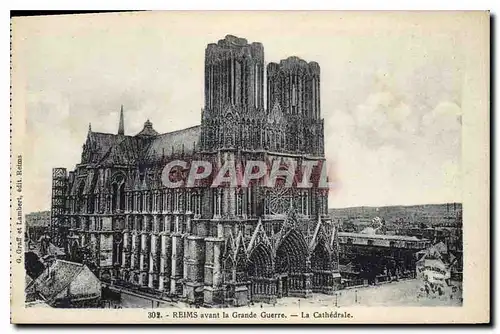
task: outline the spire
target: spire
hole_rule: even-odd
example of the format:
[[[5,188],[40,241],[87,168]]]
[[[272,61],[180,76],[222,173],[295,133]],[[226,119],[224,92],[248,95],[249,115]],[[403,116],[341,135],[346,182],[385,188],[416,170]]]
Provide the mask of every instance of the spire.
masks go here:
[[[124,135],[124,124],[123,109],[123,105],[121,105],[120,116],[119,122],[118,135]]]
[[[90,132],[88,133],[92,132],[91,123],[89,122],[88,132]]]

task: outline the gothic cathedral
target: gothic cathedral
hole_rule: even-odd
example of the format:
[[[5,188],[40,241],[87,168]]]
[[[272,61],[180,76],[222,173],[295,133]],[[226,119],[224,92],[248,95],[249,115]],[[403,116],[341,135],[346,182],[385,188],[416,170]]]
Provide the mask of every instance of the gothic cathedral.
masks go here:
[[[229,35],[216,43],[208,45],[205,52],[205,105],[201,113],[201,125],[169,133],[158,133],[149,120],[145,121],[143,130],[134,135],[126,134],[122,107],[117,134],[95,132],[89,127],[80,162],[69,174],[64,168],[54,168],[52,174],[52,205],[51,232],[54,242],[65,249],[69,259],[86,263],[104,282],[123,287],[136,287],[155,295],[175,297],[188,302],[209,306],[226,305],[241,306],[253,302],[272,302],[283,296],[306,297],[312,293],[330,293],[336,290],[339,284],[337,227],[328,216],[328,189],[317,187],[287,187],[281,182],[271,187],[262,180],[253,180],[246,186],[212,187],[213,174],[191,187],[166,187],[162,179],[163,168],[171,161],[208,161],[218,170],[229,161],[237,167],[238,172],[245,169],[248,161],[264,161],[267,165],[294,163],[299,171],[310,162],[324,163],[324,131],[320,100],[320,66],[295,57],[268,64],[264,75],[264,49],[261,43],[248,43],[246,39]]]

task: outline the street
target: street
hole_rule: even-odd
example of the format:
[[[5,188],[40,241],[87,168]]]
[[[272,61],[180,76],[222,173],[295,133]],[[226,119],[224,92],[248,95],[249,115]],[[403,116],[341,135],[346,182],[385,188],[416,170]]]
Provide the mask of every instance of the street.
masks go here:
[[[286,297],[278,300],[276,306],[300,306],[318,306],[336,306],[340,307],[363,306],[457,306],[461,306],[461,291],[453,292],[453,298],[450,298],[451,288],[444,296],[425,296],[420,290],[422,283],[420,280],[413,279],[404,281],[390,283],[382,285],[343,290],[337,292],[338,296],[321,294],[314,294],[309,298],[298,298]],[[263,307],[268,307],[273,305],[263,305]]]
[[[276,305],[268,304],[254,304],[252,308],[257,307],[265,309],[269,309],[275,307],[295,307],[293,308],[321,306],[331,307],[376,306],[380,307],[389,306],[461,306],[461,289],[452,292],[451,288],[447,289],[445,294],[441,296],[436,295],[428,296],[420,290],[423,285],[420,280],[413,279],[397,282],[365,287],[342,290],[338,291],[336,295],[329,295],[314,293],[310,298],[303,298],[285,297],[277,300]],[[132,296],[123,294],[122,299],[121,306],[126,308],[137,307],[148,308],[152,306],[155,308],[190,308],[194,307],[181,302],[152,303],[150,301]],[[244,309],[247,307],[243,307],[239,309]]]

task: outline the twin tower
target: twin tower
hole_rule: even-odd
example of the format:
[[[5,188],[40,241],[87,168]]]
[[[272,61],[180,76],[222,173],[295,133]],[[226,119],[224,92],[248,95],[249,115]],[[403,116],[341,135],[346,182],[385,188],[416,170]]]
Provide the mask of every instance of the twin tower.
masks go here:
[[[264,49],[261,43],[248,43],[246,39],[228,35],[217,43],[208,44],[205,55],[205,107],[202,112],[202,126],[201,145],[203,150],[210,151],[221,149],[265,150],[286,153],[301,153],[320,157],[324,155],[324,138],[323,121],[320,116],[320,68],[317,62],[307,62],[296,57],[290,57],[277,63],[270,62],[266,67],[267,77],[264,76]]]

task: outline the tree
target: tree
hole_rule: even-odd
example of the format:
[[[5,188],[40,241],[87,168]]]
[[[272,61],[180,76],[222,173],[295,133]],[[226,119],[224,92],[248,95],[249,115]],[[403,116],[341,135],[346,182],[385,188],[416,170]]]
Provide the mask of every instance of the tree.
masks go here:
[[[44,264],[40,261],[39,257],[33,252],[27,252],[25,255],[25,268],[26,272],[30,277],[34,279],[38,277],[43,271],[45,268]]]

